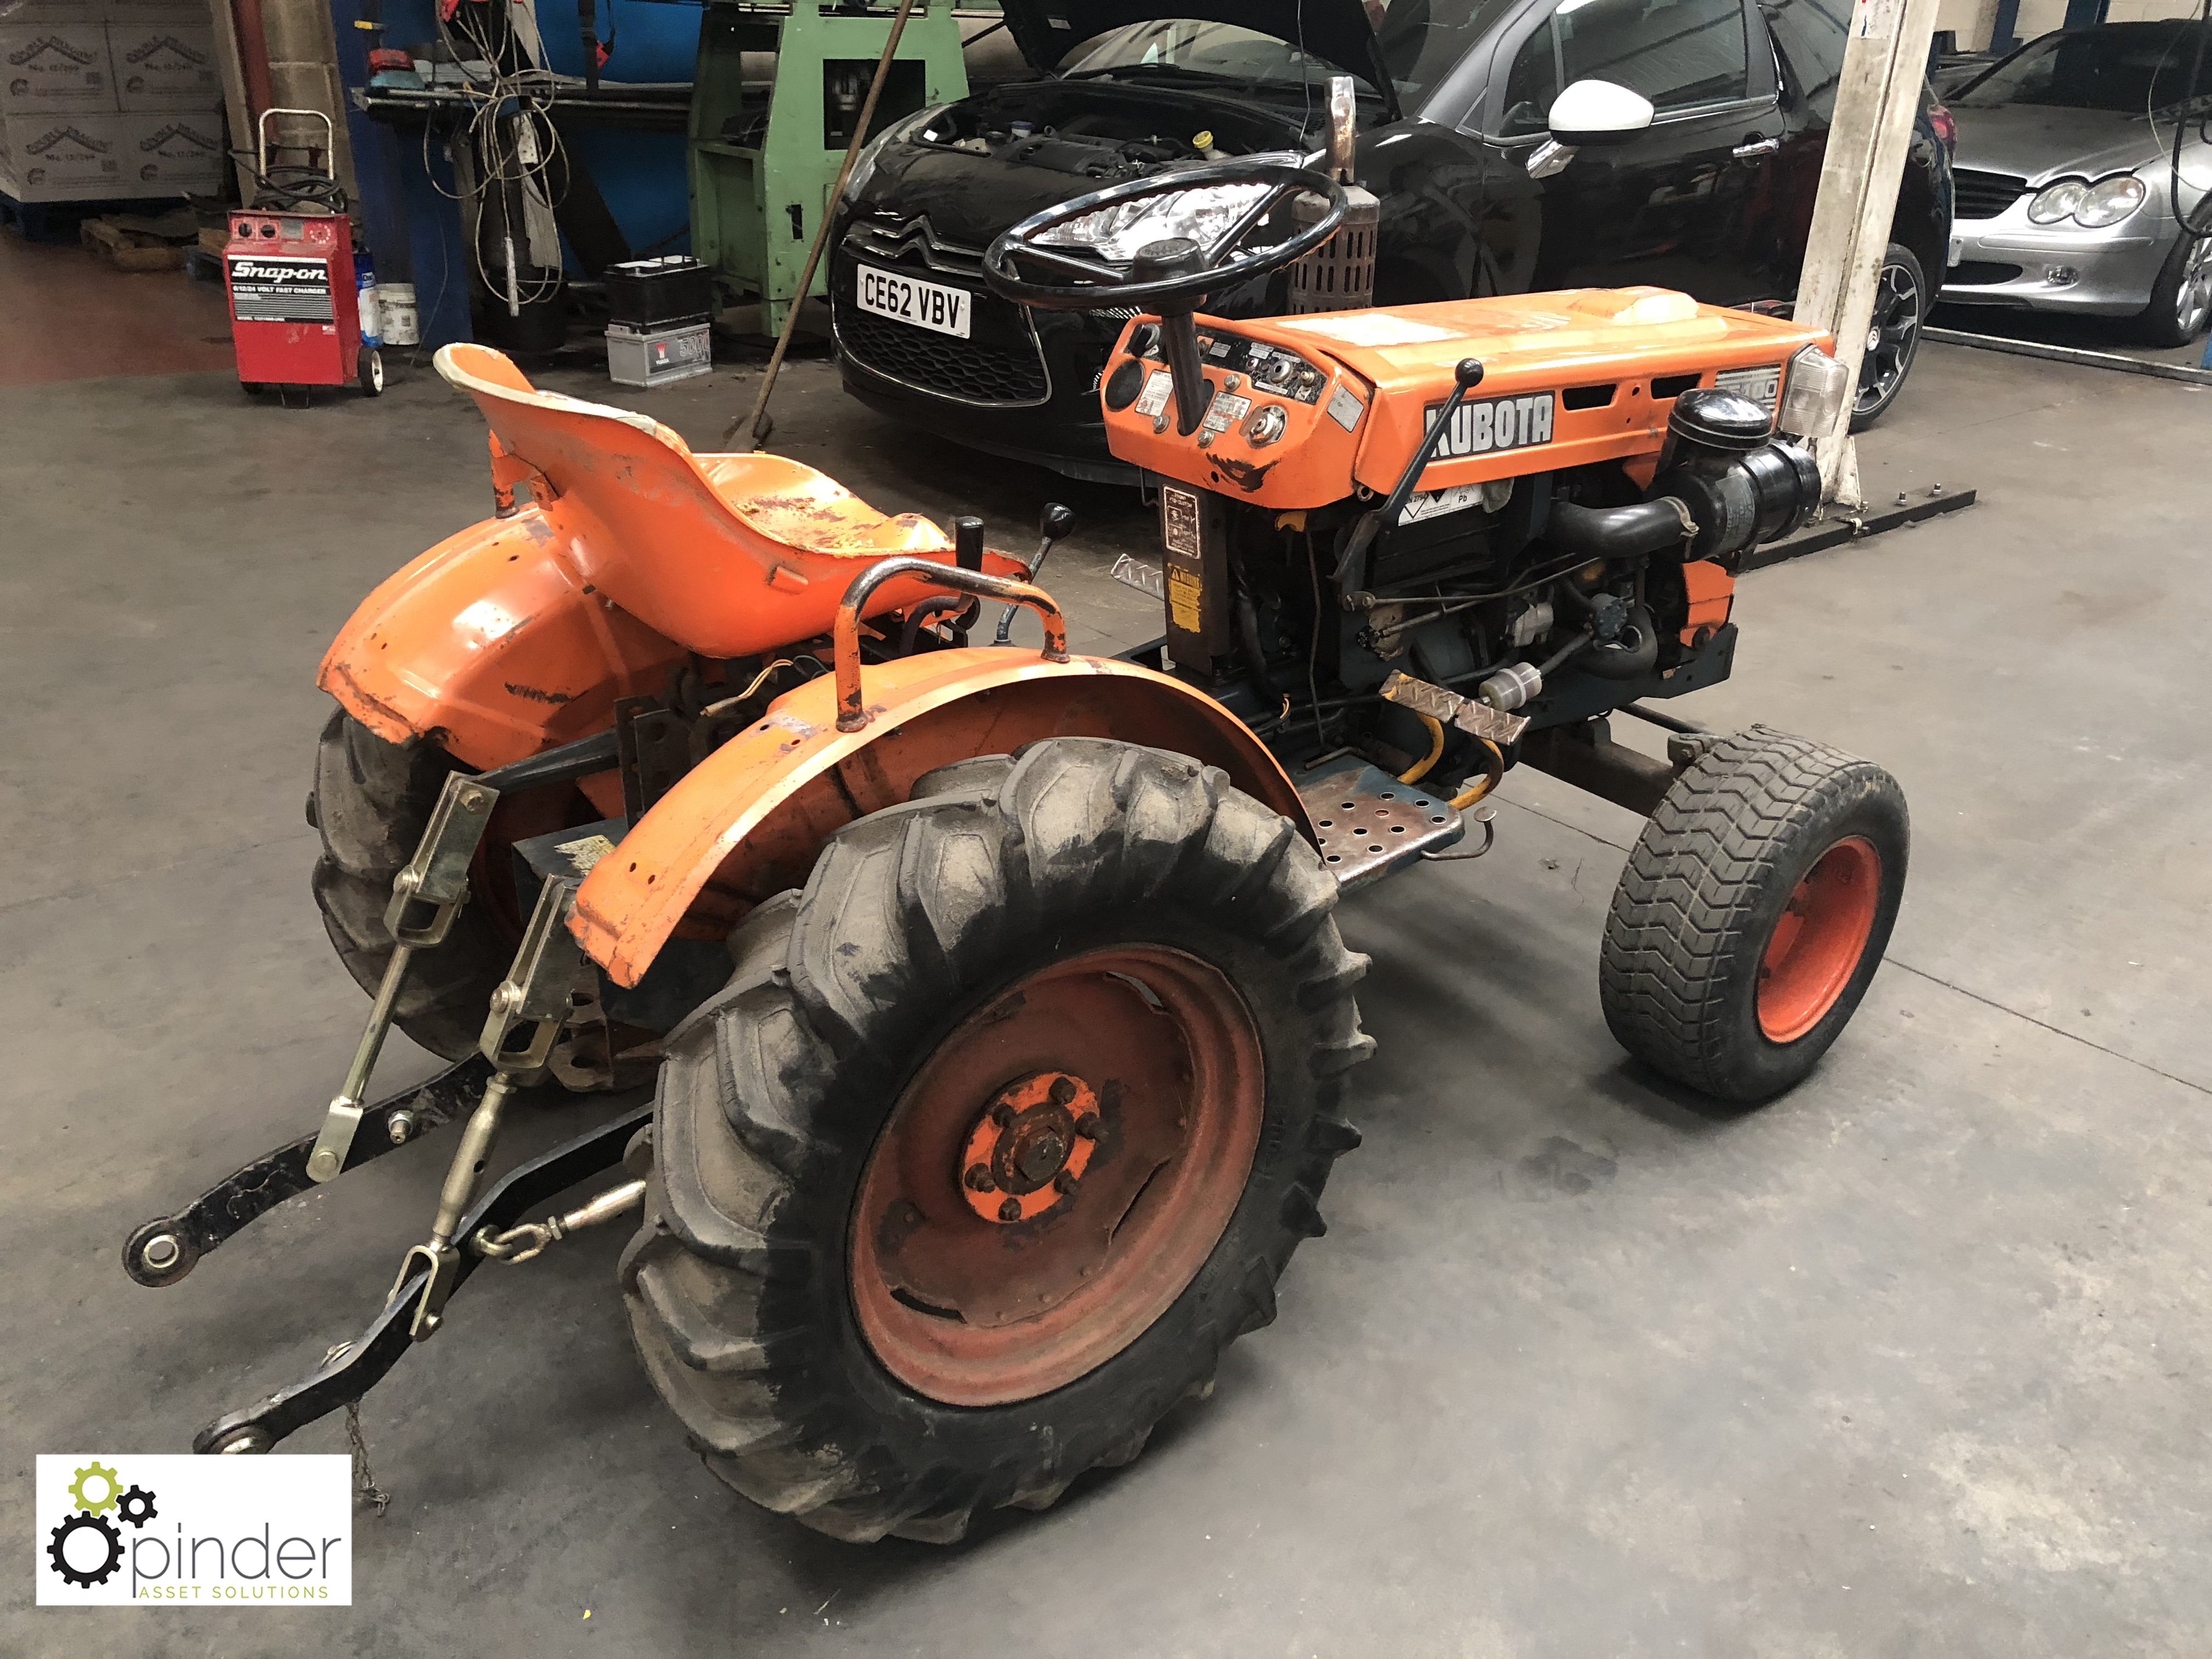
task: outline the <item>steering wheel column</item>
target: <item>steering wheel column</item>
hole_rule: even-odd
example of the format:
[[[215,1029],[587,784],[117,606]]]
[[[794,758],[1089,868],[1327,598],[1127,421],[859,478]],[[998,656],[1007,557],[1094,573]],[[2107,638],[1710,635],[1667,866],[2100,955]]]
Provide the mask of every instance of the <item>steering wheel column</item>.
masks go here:
[[[1155,302],[1160,319],[1163,355],[1170,368],[1178,434],[1187,437],[1198,428],[1216,391],[1215,384],[1205,377],[1193,318],[1206,295],[1171,296]],[[1172,238],[1149,244],[1139,250],[1129,267],[1132,282],[1155,282],[1194,273],[1202,269],[1203,249],[1188,238]]]

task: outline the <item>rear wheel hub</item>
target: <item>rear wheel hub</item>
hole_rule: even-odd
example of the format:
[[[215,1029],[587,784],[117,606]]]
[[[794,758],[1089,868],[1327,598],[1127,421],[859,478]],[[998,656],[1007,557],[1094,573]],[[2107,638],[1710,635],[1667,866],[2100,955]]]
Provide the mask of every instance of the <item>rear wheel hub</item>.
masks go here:
[[[1074,1380],[1133,1342],[1181,1296],[1223,1235],[1250,1175],[1265,1108],[1264,1065],[1257,1031],[1238,990],[1212,964],[1166,945],[1132,942],[1075,954],[1020,978],[946,1035],[921,1066],[891,1110],[861,1177],[851,1236],[850,1292],[860,1329],[878,1362],[906,1386],[945,1403],[978,1407],[1034,1397]]]
[[[986,1220],[1006,1225],[1034,1219],[1073,1193],[1091,1160],[1100,1127],[1097,1095],[1086,1084],[1064,1072],[1043,1072],[1004,1088],[977,1120],[963,1147],[962,1185],[970,1207]]]

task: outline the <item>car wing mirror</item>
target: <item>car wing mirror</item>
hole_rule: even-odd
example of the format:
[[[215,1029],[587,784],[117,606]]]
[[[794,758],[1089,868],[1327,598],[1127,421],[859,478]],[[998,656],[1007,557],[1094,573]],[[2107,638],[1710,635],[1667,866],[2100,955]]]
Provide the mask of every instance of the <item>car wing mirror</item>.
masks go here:
[[[1556,97],[1547,117],[1550,137],[1532,153],[1526,166],[1531,177],[1544,178],[1563,170],[1581,147],[1617,145],[1629,142],[1651,126],[1656,112],[1650,100],[1628,88],[1604,80],[1586,79],[1574,82]]]

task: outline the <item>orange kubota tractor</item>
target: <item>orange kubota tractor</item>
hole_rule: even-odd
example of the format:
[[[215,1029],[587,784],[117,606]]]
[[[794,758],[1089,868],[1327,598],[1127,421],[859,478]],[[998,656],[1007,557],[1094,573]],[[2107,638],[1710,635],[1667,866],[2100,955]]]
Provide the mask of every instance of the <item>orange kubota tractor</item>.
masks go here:
[[[578,1227],[638,1211],[619,1275],[646,1369],[709,1463],[744,1495],[841,1538],[957,1538],[979,1505],[1046,1506],[1083,1470],[1134,1457],[1164,1412],[1207,1391],[1225,1345],[1268,1320],[1291,1251],[1318,1234],[1329,1167],[1359,1139],[1345,1115],[1346,1074],[1370,1052],[1333,910],[1340,891],[1445,857],[1509,768],[1528,764],[1649,814],[1605,927],[1599,982],[1613,1033],[1656,1071],[1730,1103],[1761,1100],[1804,1076],[1853,1013],[1887,941],[1906,870],[1906,810],[1879,767],[1762,727],[1724,736],[1648,708],[1729,674],[1734,568],[1814,507],[1820,483],[1802,437],[1835,428],[1847,388],[1814,330],[1652,289],[1572,292],[1231,322],[1195,313],[1204,299],[1312,254],[1338,227],[1345,194],[1324,174],[1255,158],[1113,186],[1024,221],[989,250],[990,285],[1028,305],[1133,308],[1100,389],[1115,451],[1158,484],[1164,637],[1120,659],[1073,655],[1036,565],[983,547],[980,524],[882,516],[812,469],[765,453],[699,455],[653,419],[535,389],[495,351],[449,345],[436,361],[489,423],[497,514],[415,560],[371,594],[329,651],[319,682],[335,698],[309,809],[326,846],[313,883],[340,957],[376,1000],[361,1054],[321,1127],[131,1236],[127,1270],[164,1285],[274,1203],[462,1117],[437,1215],[374,1323],[314,1376],[203,1431],[201,1450],[258,1450],[361,1394],[444,1321],[449,1297],[486,1260],[526,1261]],[[496,1179],[484,1174],[514,1090],[544,1076],[617,1094],[605,1125]],[[1085,254],[1085,237],[1189,191],[1214,212],[1214,240],[1162,238],[1124,267]],[[453,1066],[375,1105],[363,1100],[377,1044],[392,1020]],[[970,642],[986,603],[1036,612],[1043,648]],[[1614,713],[1668,728],[1667,762],[1609,740]],[[627,1177],[566,1214],[525,1214],[617,1164]]]

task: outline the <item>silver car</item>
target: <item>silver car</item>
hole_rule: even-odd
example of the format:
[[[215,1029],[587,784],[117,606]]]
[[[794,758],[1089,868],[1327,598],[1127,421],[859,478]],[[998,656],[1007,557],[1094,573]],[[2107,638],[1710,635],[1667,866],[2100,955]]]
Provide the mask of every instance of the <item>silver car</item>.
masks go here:
[[[2182,345],[2203,332],[2212,316],[2212,204],[2204,200],[2212,179],[2212,25],[2185,20],[2114,23],[2054,33],[2031,42],[1961,88],[1948,100],[1957,123],[1954,254],[1940,296],[1946,302],[2136,319],[2142,337],[2158,345]]]

